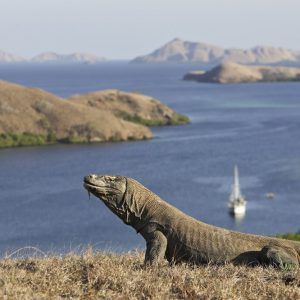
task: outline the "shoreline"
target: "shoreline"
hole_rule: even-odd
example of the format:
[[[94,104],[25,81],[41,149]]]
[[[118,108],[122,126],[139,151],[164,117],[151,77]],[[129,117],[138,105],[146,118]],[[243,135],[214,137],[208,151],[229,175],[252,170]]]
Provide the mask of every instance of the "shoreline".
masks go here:
[[[116,137],[112,137],[109,139],[100,141],[96,140],[90,140],[74,139],[71,137],[63,139],[58,139],[54,136],[41,135],[24,132],[20,134],[18,133],[0,133],[0,149],[15,148],[33,146],[46,146],[60,144],[93,144],[112,143],[150,140],[156,137],[154,136],[149,137],[145,136],[141,138],[129,137],[126,139]],[[180,114],[176,114],[179,116],[179,120],[177,121],[172,120],[168,122],[152,120],[145,120],[138,117],[137,118],[129,116],[128,118],[124,118],[126,121],[137,124],[143,125],[147,127],[177,126],[179,126],[190,124],[190,119],[186,116]]]

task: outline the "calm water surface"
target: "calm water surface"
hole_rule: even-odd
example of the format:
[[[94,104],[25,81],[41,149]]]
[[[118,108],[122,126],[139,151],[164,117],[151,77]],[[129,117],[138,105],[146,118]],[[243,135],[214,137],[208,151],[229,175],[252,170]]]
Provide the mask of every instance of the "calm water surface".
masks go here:
[[[199,84],[180,80],[184,73],[198,67],[189,65],[132,65],[125,63],[107,63],[98,65],[48,66],[0,66],[0,78],[25,85],[39,87],[61,96],[67,96],[101,89],[116,88],[128,91],[138,91],[156,97],[176,110],[189,116],[193,122],[185,126],[154,128],[155,138],[149,141],[97,144],[91,145],[60,145],[0,150],[0,254],[26,246],[35,246],[46,252],[56,252],[75,251],[90,244],[95,248],[125,251],[135,248],[144,248],[144,241],[132,228],[123,224],[99,201],[93,197],[89,200],[82,186],[82,176],[91,173],[121,174],[134,177],[162,197],[185,212],[205,222],[231,229],[260,234],[274,234],[300,230],[300,83],[271,83],[227,85]],[[227,212],[227,202],[231,186],[234,163],[239,165],[242,190],[248,200],[248,209],[244,220],[233,220]],[[276,196],[274,200],[267,200],[264,195],[272,191]]]

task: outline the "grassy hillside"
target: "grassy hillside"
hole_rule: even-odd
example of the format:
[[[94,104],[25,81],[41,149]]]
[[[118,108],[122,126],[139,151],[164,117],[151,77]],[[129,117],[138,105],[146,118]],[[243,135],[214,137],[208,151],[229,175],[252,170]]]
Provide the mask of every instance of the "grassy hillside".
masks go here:
[[[90,107],[104,111],[108,111],[112,113],[116,116],[127,121],[147,126],[179,125],[188,123],[189,121],[188,117],[179,114],[161,102],[149,96],[136,92],[132,92],[130,93],[118,90],[104,90],[76,96],[69,97],[69,101],[86,105]]]
[[[300,299],[300,271],[279,271],[273,268],[234,266],[230,264],[223,266],[198,266],[179,265],[170,267],[166,264],[155,267],[142,268],[143,256],[140,252],[121,255],[109,253],[99,253],[93,254],[88,250],[83,256],[71,255],[64,257],[55,257],[14,260],[8,259],[0,261],[0,299],[7,299],[137,299],[261,299]]]
[[[181,124],[189,122],[187,118],[180,115],[159,101],[147,96],[135,93],[127,93],[115,90],[101,91],[79,96],[72,97],[66,100],[37,88],[29,88],[0,80],[0,147],[24,146],[29,145],[39,145],[60,142],[76,143],[87,142],[94,142],[117,141],[147,139],[152,137],[151,130],[144,125],[154,125]]]

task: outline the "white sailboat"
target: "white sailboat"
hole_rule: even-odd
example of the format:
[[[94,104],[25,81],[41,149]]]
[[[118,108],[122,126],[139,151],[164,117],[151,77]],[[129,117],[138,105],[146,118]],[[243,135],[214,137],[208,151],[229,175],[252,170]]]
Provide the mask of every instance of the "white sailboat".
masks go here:
[[[230,213],[231,213],[237,216],[242,216],[245,214],[246,210],[246,204],[247,202],[244,197],[241,193],[239,181],[239,177],[238,168],[236,165],[234,168],[234,180],[232,188],[232,192],[231,192],[228,205]]]

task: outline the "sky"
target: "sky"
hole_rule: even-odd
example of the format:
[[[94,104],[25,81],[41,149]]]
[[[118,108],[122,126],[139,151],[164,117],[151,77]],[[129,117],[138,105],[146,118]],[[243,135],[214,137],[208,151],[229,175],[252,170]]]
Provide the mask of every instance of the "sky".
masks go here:
[[[54,51],[60,53],[86,52],[112,59],[130,59],[143,54],[147,54],[176,37],[186,40],[204,42],[225,47],[233,47],[248,48],[258,45],[278,46],[300,50],[300,0],[295,0],[0,0],[0,50],[10,52],[28,58],[46,51]]]

